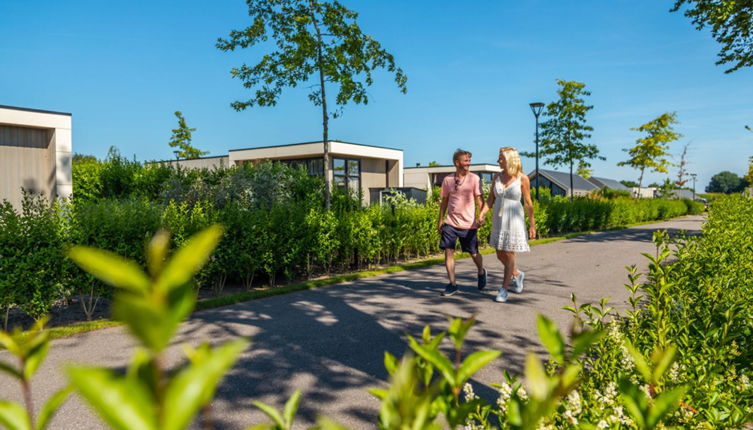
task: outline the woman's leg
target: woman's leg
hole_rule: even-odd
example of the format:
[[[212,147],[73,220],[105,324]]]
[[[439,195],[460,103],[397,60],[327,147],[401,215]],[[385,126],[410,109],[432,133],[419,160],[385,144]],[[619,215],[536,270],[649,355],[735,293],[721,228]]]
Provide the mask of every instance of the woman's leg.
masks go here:
[[[512,279],[515,269],[515,257],[514,252],[510,251],[505,251],[497,250],[497,256],[500,261],[504,266],[503,288],[508,291],[510,280]]]

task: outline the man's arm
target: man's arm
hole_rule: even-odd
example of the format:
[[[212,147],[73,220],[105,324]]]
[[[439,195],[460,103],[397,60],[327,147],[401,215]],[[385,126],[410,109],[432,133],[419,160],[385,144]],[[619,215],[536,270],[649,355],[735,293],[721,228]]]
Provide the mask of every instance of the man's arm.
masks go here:
[[[442,197],[440,204],[440,207],[437,228],[441,234],[441,230],[444,223],[445,214],[448,206],[448,197]]]

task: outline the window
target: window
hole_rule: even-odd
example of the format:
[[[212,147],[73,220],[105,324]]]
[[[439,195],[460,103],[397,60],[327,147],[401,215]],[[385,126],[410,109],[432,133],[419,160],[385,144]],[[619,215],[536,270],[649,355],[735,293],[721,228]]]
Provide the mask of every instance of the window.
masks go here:
[[[323,176],[323,158],[308,158],[306,159],[281,160],[281,162],[289,165],[295,168],[302,166],[307,170],[309,176]]]
[[[333,158],[332,165],[334,185],[339,187],[346,188],[351,191],[356,193],[360,191],[360,160],[354,159]]]

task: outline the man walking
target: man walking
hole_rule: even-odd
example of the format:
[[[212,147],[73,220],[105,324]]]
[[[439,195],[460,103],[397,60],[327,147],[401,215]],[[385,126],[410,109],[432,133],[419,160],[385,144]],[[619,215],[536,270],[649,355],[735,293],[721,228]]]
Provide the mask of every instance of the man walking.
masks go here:
[[[479,176],[469,171],[471,163],[471,153],[458,148],[453,155],[453,163],[456,169],[455,173],[444,178],[441,189],[441,201],[438,222],[438,229],[441,236],[440,246],[445,252],[445,265],[450,282],[442,293],[443,296],[451,296],[458,292],[455,276],[455,268],[454,251],[457,241],[460,241],[462,251],[468,252],[476,265],[478,270],[478,279],[477,286],[480,291],[486,286],[487,275],[486,270],[483,266],[483,258],[478,252],[477,229],[485,221],[477,218],[477,210],[482,211],[484,203],[482,196],[481,184]]]

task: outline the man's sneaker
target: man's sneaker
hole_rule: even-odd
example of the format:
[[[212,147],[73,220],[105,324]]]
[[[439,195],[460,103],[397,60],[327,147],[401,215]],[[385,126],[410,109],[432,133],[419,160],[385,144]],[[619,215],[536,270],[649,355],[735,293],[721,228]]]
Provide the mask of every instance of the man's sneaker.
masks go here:
[[[522,293],[524,288],[524,283],[523,283],[525,275],[523,271],[519,271],[519,274],[513,278],[511,283],[510,290],[515,293]]]
[[[444,290],[441,294],[443,296],[451,296],[457,293],[458,289],[457,285],[450,283],[448,283]]]
[[[509,297],[508,292],[504,288],[500,288],[495,298],[495,302],[507,302]]]
[[[487,271],[484,267],[482,274],[478,275],[478,282],[477,287],[478,285],[478,290],[480,291],[484,289],[487,283]]]

